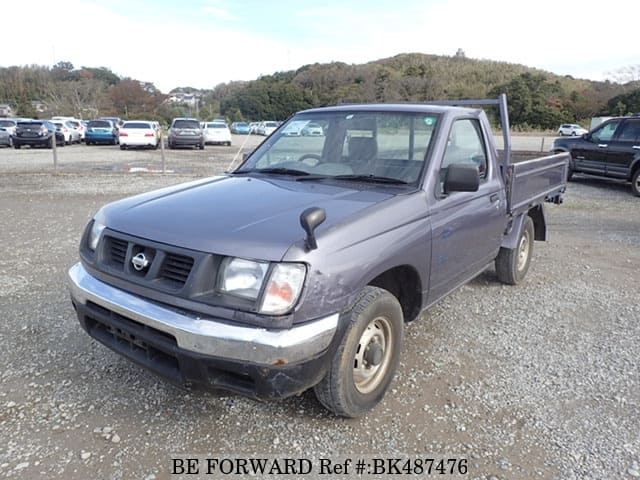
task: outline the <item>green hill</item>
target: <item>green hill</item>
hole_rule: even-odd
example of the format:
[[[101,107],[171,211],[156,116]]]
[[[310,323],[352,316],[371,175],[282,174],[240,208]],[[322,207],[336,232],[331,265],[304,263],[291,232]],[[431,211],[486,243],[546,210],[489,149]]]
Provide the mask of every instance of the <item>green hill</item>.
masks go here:
[[[517,128],[556,128],[561,122],[580,122],[588,124],[589,117],[601,114],[621,114],[640,111],[639,82],[623,84],[610,82],[598,82],[563,76],[517,64],[487,60],[468,59],[461,51],[454,56],[443,56],[409,53],[362,64],[347,64],[339,62],[306,65],[294,71],[278,72],[249,81],[236,81],[220,84],[209,90],[178,88],[173,90],[195,92],[199,100],[194,106],[171,102],[150,83],[119,77],[105,67],[82,67],[76,70],[70,62],[61,62],[51,68],[37,65],[0,68],[0,103],[10,104],[18,116],[74,115],[87,118],[103,115],[170,120],[174,116],[198,116],[204,119],[224,116],[229,120],[283,120],[297,110],[340,103],[402,102],[496,97],[500,93],[508,93],[511,123]]]

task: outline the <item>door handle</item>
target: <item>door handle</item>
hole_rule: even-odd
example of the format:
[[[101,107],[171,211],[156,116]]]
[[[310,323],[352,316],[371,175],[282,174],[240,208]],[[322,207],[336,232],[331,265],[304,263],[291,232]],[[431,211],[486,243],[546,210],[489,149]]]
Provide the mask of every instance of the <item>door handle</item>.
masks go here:
[[[491,203],[495,203],[495,202],[499,201],[500,196],[496,193],[497,194],[492,194],[490,197],[490,201]]]
[[[640,145],[636,145],[631,148],[635,149],[640,150]]]
[[[608,147],[608,144],[598,144],[599,149],[600,148],[604,148]]]

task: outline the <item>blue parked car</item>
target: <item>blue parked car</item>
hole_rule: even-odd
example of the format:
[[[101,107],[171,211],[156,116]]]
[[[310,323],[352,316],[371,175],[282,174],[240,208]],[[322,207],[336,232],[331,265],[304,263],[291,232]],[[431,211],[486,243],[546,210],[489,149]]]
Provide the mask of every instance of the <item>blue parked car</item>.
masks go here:
[[[231,126],[231,133],[235,134],[239,134],[246,135],[250,134],[251,129],[249,123],[245,122],[234,122]]]
[[[100,143],[106,143],[114,145],[118,144],[118,130],[115,125],[111,120],[93,120],[88,123],[85,138],[86,145],[90,145]]]

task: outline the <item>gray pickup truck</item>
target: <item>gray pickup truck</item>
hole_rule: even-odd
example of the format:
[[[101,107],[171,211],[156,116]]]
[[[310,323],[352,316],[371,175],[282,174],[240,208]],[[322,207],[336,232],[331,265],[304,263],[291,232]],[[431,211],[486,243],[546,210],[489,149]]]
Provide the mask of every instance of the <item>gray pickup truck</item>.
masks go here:
[[[567,176],[568,154],[559,154],[511,164],[506,96],[494,101],[462,101],[455,105],[419,104],[344,105],[303,111],[291,117],[229,173],[120,200],[102,207],[87,225],[80,244],[80,262],[69,270],[71,297],[81,325],[89,335],[125,357],[178,384],[223,389],[259,399],[283,398],[313,388],[321,404],[341,416],[358,416],[374,408],[383,398],[398,366],[405,322],[418,318],[421,312],[494,264],[499,281],[517,285],[529,269],[534,240],[546,240],[544,201],[561,202]],[[470,105],[499,105],[506,149],[499,157],[485,112]]]

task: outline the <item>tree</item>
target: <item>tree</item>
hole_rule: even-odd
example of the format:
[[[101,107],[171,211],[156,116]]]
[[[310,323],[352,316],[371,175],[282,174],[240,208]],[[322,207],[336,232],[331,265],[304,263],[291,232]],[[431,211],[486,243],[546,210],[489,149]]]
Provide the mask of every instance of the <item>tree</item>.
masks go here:
[[[618,95],[610,99],[607,103],[607,105],[609,112],[619,115],[626,115],[640,112],[640,88],[627,93]]]
[[[562,102],[558,100],[562,92],[559,82],[549,80],[546,75],[542,74],[523,73],[506,84],[494,88],[491,92],[491,96],[497,96],[501,93],[506,93],[509,101],[509,117],[512,125],[527,125],[531,127],[548,128],[557,128],[557,123],[561,123],[566,113],[561,110]]]
[[[149,84],[128,78],[122,80],[116,85],[112,86],[109,93],[109,97],[115,109],[116,113],[126,118],[144,115],[148,115],[157,109],[165,97],[154,87],[150,89]]]

